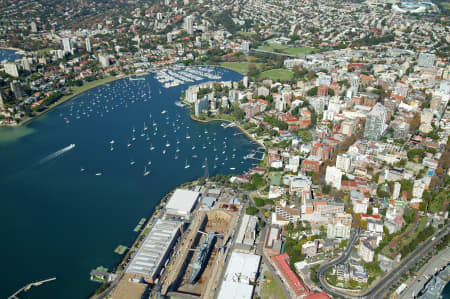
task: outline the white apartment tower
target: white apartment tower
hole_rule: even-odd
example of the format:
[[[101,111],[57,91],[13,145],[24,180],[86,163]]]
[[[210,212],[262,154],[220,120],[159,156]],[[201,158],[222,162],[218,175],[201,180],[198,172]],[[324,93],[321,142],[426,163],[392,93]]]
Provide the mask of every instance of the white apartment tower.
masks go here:
[[[351,83],[351,87],[353,91],[355,94],[359,91],[360,79],[358,76],[354,76],[352,79]]]
[[[37,26],[37,25],[33,20],[30,24],[31,31],[34,33],[36,33],[38,31]]]
[[[185,19],[185,29],[188,34],[193,34],[193,29],[194,17],[192,16],[187,16]]]
[[[241,47],[243,52],[245,53],[249,53],[250,49],[250,42],[248,41],[243,41]]]
[[[352,168],[351,157],[347,154],[343,153],[345,154],[339,154],[337,155],[336,164],[336,168],[337,168],[345,172],[346,173],[350,173]]]
[[[109,58],[107,55],[100,54],[98,57],[99,59],[99,61],[102,67],[105,68],[109,66],[110,65]]]
[[[5,73],[6,73],[11,76],[16,78],[20,76],[19,75],[17,66],[14,62],[4,63],[4,69]]]
[[[85,40],[86,50],[87,52],[91,52],[92,51],[91,42],[89,37],[88,36]]]
[[[366,120],[364,132],[364,137],[375,140],[378,140],[383,134],[386,128],[386,122],[387,114],[386,109],[381,103],[377,103],[367,115]]]
[[[0,110],[1,110],[5,108],[4,105],[2,94],[1,90],[0,93]]]
[[[63,41],[63,45],[64,53],[72,53],[72,47],[71,40],[68,38],[63,38],[62,43]]]

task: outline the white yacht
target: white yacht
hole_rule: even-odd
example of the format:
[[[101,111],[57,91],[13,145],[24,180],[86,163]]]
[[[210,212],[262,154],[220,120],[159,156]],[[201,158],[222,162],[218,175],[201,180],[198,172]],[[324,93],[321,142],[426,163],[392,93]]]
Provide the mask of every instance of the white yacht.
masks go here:
[[[185,169],[189,168],[190,166],[187,162],[187,161],[186,159]]]
[[[150,171],[148,171],[146,166],[144,166],[144,171],[143,176],[146,176],[150,174]]]

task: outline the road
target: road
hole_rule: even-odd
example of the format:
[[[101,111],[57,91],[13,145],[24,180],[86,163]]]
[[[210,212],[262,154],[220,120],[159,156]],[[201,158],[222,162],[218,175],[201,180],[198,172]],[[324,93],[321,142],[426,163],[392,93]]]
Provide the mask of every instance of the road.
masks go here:
[[[266,51],[264,50],[251,48],[250,51],[256,52],[258,53],[262,53],[275,55],[287,57],[294,58],[303,58],[307,56],[305,54],[301,54],[293,55],[284,53],[276,52]]]
[[[392,285],[399,280],[401,276],[413,266],[435,246],[448,232],[448,225],[446,228],[434,234],[431,240],[424,242],[420,245],[411,253],[404,259],[403,259],[399,265],[393,269],[374,285],[372,286],[370,290],[363,295],[364,298],[382,298]]]
[[[365,293],[360,295],[354,295],[331,288],[326,282],[324,273],[330,268],[335,265],[341,263],[346,260],[351,253],[351,249],[356,241],[356,234],[352,237],[351,241],[343,255],[337,259],[319,268],[317,273],[321,288],[330,294],[337,297],[352,298],[365,298],[369,299],[376,298],[382,298],[392,285],[400,279],[402,275],[408,271],[413,266],[435,246],[444,236],[448,234],[448,225],[446,228],[434,234],[431,240],[424,242],[420,245],[411,253],[398,265],[385,275]]]
[[[343,297],[347,297],[350,296],[346,293],[338,291],[328,285],[325,278],[325,273],[331,268],[338,264],[345,262],[350,256],[353,248],[355,244],[359,237],[360,232],[360,228],[358,228],[350,239],[350,241],[347,246],[343,254],[339,257],[320,267],[317,271],[317,279],[318,277],[320,287],[328,293],[334,296]]]
[[[401,299],[408,299],[413,298],[418,294],[421,289],[422,291],[424,284],[428,281],[424,277],[424,275],[433,276],[437,271],[450,262],[450,247],[440,251],[438,255],[432,257],[432,258],[428,263],[423,266],[415,277],[408,280],[408,287],[404,291],[399,297]]]

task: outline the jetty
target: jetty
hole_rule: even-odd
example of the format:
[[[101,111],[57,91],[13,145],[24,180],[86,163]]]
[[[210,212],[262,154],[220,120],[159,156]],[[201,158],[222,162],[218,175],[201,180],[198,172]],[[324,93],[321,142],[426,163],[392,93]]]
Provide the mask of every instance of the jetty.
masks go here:
[[[56,277],[55,277],[36,282],[30,283],[21,288],[15,292],[15,293],[8,297],[8,299],[16,299],[20,298],[18,296],[20,293],[28,291],[31,287],[36,286],[34,287],[39,286],[45,283],[50,282],[56,280]]]

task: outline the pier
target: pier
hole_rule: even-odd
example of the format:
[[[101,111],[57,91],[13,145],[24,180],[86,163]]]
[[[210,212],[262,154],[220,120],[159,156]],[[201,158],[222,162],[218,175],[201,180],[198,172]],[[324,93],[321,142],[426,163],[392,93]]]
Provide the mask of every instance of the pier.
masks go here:
[[[56,277],[54,277],[48,279],[36,282],[30,283],[21,288],[15,292],[15,293],[8,297],[8,299],[16,299],[20,298],[17,296],[22,292],[26,292],[34,286],[39,286],[45,283],[50,282],[56,280]]]

